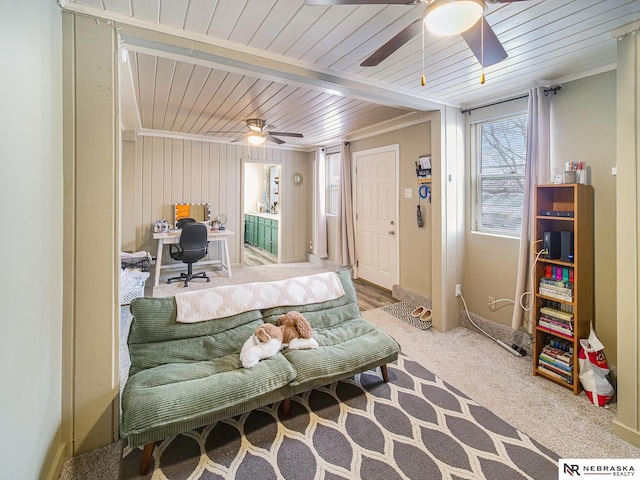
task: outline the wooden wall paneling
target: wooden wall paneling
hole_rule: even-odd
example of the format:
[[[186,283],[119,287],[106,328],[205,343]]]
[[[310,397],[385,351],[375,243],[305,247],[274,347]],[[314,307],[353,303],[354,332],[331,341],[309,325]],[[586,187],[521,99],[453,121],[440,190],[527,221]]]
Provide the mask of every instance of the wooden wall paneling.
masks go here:
[[[218,211],[220,203],[220,190],[219,186],[220,170],[220,165],[221,149],[224,147],[220,144],[210,144],[210,166],[209,189],[210,193],[209,197],[213,216]]]
[[[166,138],[163,143],[163,190],[162,192],[163,196],[164,216],[170,224],[174,225],[174,214],[172,206],[173,203],[172,198],[172,188],[173,184],[172,179],[172,168],[173,146],[174,140]]]
[[[171,181],[170,190],[171,192],[170,203],[173,204],[184,202],[182,178],[184,151],[184,145],[185,141],[181,140],[173,140],[172,144],[171,165]]]
[[[163,175],[164,165],[163,161],[164,149],[164,139],[157,137],[152,138],[151,169],[151,208],[152,218],[150,224],[158,220],[166,219],[170,223],[170,218],[166,218],[166,212],[164,206],[164,193]]]
[[[191,165],[192,145],[192,141],[185,141],[184,143],[183,162],[181,174],[182,180],[182,184],[183,202],[188,202],[191,197],[190,173]]]
[[[202,180],[201,176],[202,154],[202,142],[194,141],[192,144],[191,166],[190,177],[191,194],[190,196],[189,203],[202,203],[202,186],[201,184]]]
[[[135,178],[133,183],[135,188],[134,197],[135,201],[133,207],[135,210],[135,251],[146,250],[144,243],[144,226],[142,205],[143,195],[143,177],[142,168],[143,148],[143,142],[141,137],[137,137],[135,144],[135,156],[132,160],[135,164]]]
[[[143,243],[145,251],[151,251],[152,245],[152,233],[148,226],[152,224],[152,213],[151,190],[152,183],[151,178],[152,150],[152,138],[148,137],[143,137],[143,145],[142,168],[143,182],[142,189],[143,195],[142,199],[143,233]]]
[[[211,203],[210,186],[210,171],[211,159],[210,155],[211,143],[202,142],[202,150],[201,177],[200,181],[201,187],[201,197],[203,203]]]

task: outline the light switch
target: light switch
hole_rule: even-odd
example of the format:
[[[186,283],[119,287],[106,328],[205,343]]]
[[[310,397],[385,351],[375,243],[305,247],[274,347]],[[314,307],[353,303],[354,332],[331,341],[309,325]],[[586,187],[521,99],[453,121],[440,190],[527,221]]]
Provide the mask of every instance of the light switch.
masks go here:
[[[405,198],[412,198],[412,190],[411,188],[407,188],[406,190],[405,188],[404,194]]]

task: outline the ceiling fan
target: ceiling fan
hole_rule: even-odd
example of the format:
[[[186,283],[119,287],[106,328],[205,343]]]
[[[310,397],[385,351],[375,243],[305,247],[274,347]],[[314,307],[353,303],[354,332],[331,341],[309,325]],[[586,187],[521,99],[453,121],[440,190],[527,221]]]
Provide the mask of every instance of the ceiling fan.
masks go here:
[[[304,136],[300,133],[278,132],[272,130],[275,126],[267,124],[265,120],[261,119],[247,119],[245,122],[250,131],[243,137],[235,140],[231,143],[240,141],[243,138],[247,138],[248,142],[254,145],[259,145],[265,142],[265,140],[277,144],[282,144],[286,142],[275,136],[302,138]],[[207,134],[236,134],[240,132],[228,131],[208,131]]]
[[[406,27],[362,62],[359,66],[366,67],[376,66],[414,37],[421,33],[424,25],[430,31],[436,34],[443,35],[461,34],[467,44],[483,67],[491,66],[505,59],[508,55],[494,32],[484,17],[484,9],[487,3],[495,4],[515,2],[520,0],[305,0],[305,5],[360,5],[377,4],[414,6],[423,3],[426,7],[422,17]]]

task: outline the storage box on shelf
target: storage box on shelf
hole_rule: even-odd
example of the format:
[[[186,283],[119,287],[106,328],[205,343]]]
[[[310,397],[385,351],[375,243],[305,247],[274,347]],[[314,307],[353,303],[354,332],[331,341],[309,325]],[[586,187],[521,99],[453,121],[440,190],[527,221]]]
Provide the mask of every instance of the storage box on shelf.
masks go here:
[[[594,309],[594,251],[593,228],[593,187],[581,184],[564,184],[560,185],[536,185],[535,190],[535,226],[536,252],[547,247],[548,253],[539,257],[534,269],[535,306],[534,311],[535,328],[534,333],[533,374],[542,376],[572,390],[577,395],[581,389],[578,366],[579,339],[589,337],[589,324],[593,321]]]

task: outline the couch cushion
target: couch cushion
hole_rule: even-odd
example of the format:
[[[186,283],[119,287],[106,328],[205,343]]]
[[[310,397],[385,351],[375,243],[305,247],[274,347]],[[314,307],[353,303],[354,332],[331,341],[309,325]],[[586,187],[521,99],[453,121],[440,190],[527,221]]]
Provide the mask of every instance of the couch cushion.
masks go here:
[[[175,321],[176,310],[174,298],[145,298],[135,299],[132,303],[130,309],[134,317],[130,329],[128,341],[131,362],[130,375],[134,375],[142,370],[166,364],[199,362],[240,352],[243,344],[263,322],[260,311],[252,311],[225,318],[206,321],[193,324],[180,324]]]
[[[329,327],[314,327],[314,336],[320,348],[308,350],[283,350],[283,354],[292,365],[297,373],[296,377],[291,383],[293,387],[320,379],[337,377],[361,371],[361,367],[370,365],[385,359],[395,360],[401,348],[394,339],[368,322],[360,318],[354,318]]]
[[[283,350],[284,356],[291,362],[297,373],[296,379],[290,383],[292,387],[308,384],[312,386],[318,385],[324,378],[328,382],[359,372],[362,368],[395,360],[401,348],[394,339],[368,322],[362,319],[358,305],[356,291],[348,271],[344,270],[337,272],[345,292],[344,296],[334,300],[312,304],[269,309],[264,312],[264,320],[275,324],[280,316],[290,310],[296,310],[302,313],[314,330],[314,336],[320,348],[308,350]]]
[[[141,371],[129,377],[122,398],[122,436],[127,436],[163,426],[188,422],[244,402],[287,385],[296,375],[290,363],[279,353],[274,357],[262,361],[250,370],[242,368],[237,354],[232,354],[204,361],[189,363],[170,363]]]

